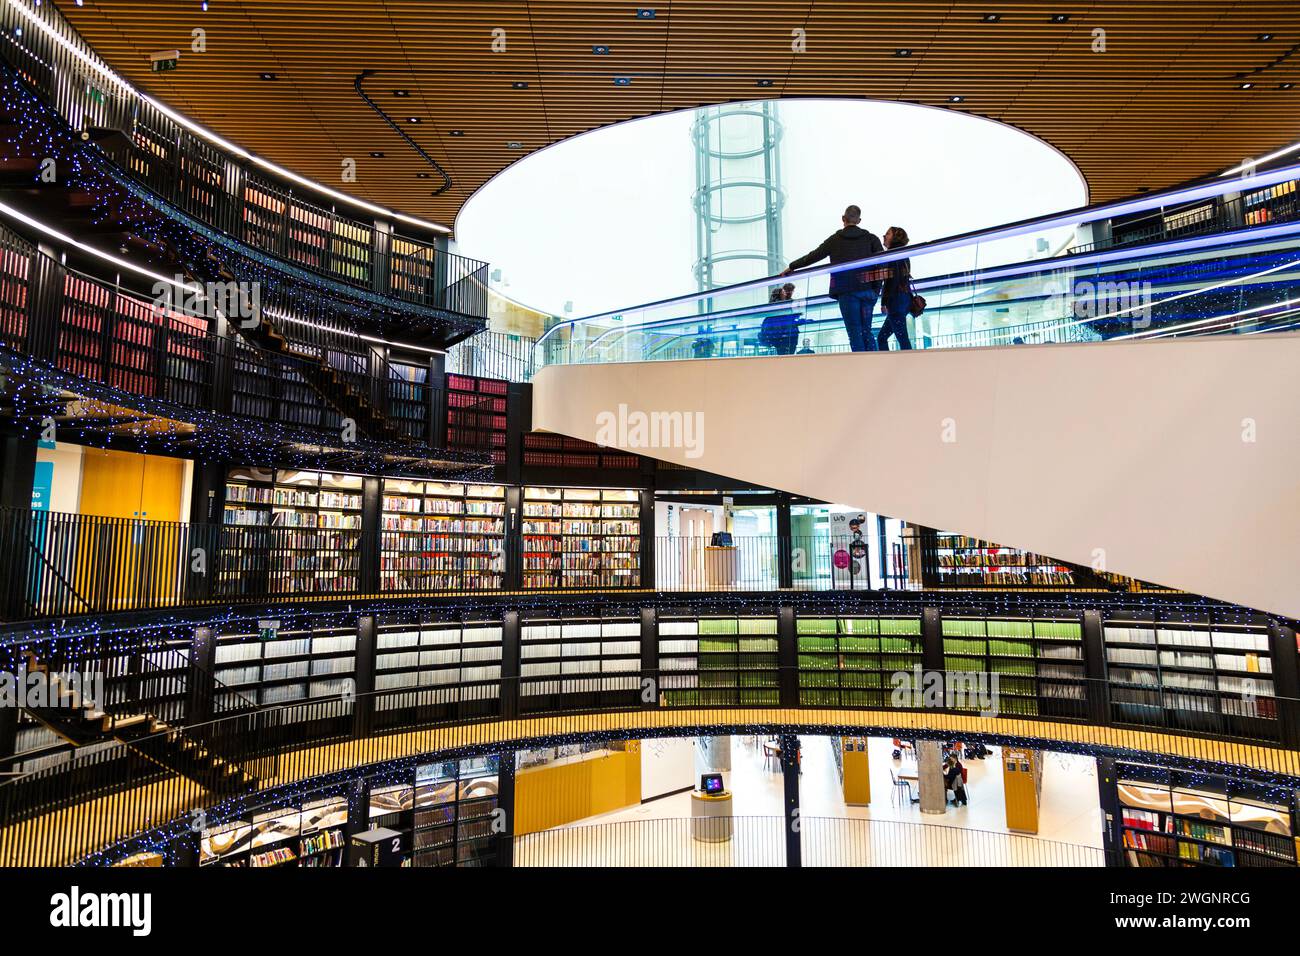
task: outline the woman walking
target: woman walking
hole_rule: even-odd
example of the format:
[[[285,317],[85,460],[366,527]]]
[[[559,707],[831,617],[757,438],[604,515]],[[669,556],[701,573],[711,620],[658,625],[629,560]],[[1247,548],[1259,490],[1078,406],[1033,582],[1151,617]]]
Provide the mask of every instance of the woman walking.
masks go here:
[[[910,259],[904,258],[883,266],[887,273],[881,296],[882,309],[887,316],[878,334],[877,346],[880,351],[888,350],[888,337],[892,333],[898,341],[900,349],[911,349],[907,326],[907,318],[912,305]],[[900,227],[894,226],[887,230],[883,238],[883,243],[886,250],[907,246],[909,239],[906,231]]]

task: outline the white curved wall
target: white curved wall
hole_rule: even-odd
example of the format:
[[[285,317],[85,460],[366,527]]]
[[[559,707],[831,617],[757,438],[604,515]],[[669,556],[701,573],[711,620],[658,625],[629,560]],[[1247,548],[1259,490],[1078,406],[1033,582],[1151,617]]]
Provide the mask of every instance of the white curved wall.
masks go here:
[[[974,536],[1131,576],[1290,617],[1300,617],[1300,392],[1300,334],[1267,334],[1088,344],[545,367],[535,376],[533,427],[598,441],[602,413],[676,411],[700,416],[694,448],[637,446],[635,434],[611,442],[639,453],[747,481]]]

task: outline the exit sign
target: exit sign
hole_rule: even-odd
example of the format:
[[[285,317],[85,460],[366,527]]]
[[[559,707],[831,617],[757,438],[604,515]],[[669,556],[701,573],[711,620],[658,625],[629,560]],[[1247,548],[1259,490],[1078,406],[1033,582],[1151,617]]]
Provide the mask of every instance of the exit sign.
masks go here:
[[[180,54],[178,50],[168,50],[154,53],[150,55],[151,69],[154,72],[165,72],[173,70],[177,68]]]

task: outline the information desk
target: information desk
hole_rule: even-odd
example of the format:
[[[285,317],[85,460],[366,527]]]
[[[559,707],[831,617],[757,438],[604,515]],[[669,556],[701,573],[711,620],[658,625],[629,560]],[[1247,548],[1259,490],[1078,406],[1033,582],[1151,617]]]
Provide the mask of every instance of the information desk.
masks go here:
[[[691,822],[691,834],[693,839],[701,842],[716,843],[728,842],[732,839],[733,825],[732,794],[727,790],[717,794],[706,794],[694,789],[691,794],[692,817]]]
[[[738,547],[734,546],[706,546],[705,551],[705,560],[706,580],[710,587],[729,587],[738,583]]]

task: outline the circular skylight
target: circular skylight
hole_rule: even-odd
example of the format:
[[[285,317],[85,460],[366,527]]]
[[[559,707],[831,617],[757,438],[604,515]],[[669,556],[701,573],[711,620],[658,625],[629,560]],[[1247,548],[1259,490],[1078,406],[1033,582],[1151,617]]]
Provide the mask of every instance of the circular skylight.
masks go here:
[[[687,110],[626,122],[575,137],[525,157],[490,180],[466,202],[455,222],[459,252],[490,262],[494,288],[511,299],[562,317],[577,317],[698,291],[702,236],[695,203],[700,176],[741,174],[745,181],[759,181],[756,163],[700,168],[692,131],[701,110]],[[878,101],[797,99],[774,102],[778,127],[780,264],[809,252],[840,225],[840,216],[848,203],[862,207],[862,225],[881,236],[889,226],[904,226],[914,244],[1084,205],[1088,188],[1073,163],[1049,144],[1013,127],[957,111]],[[1020,238],[928,263],[926,274],[1046,255],[1070,235]],[[742,256],[718,264],[711,273],[711,287],[770,275],[763,258]],[[760,206],[767,190],[761,185],[730,190],[735,208]],[[748,244],[770,248],[760,226]]]

